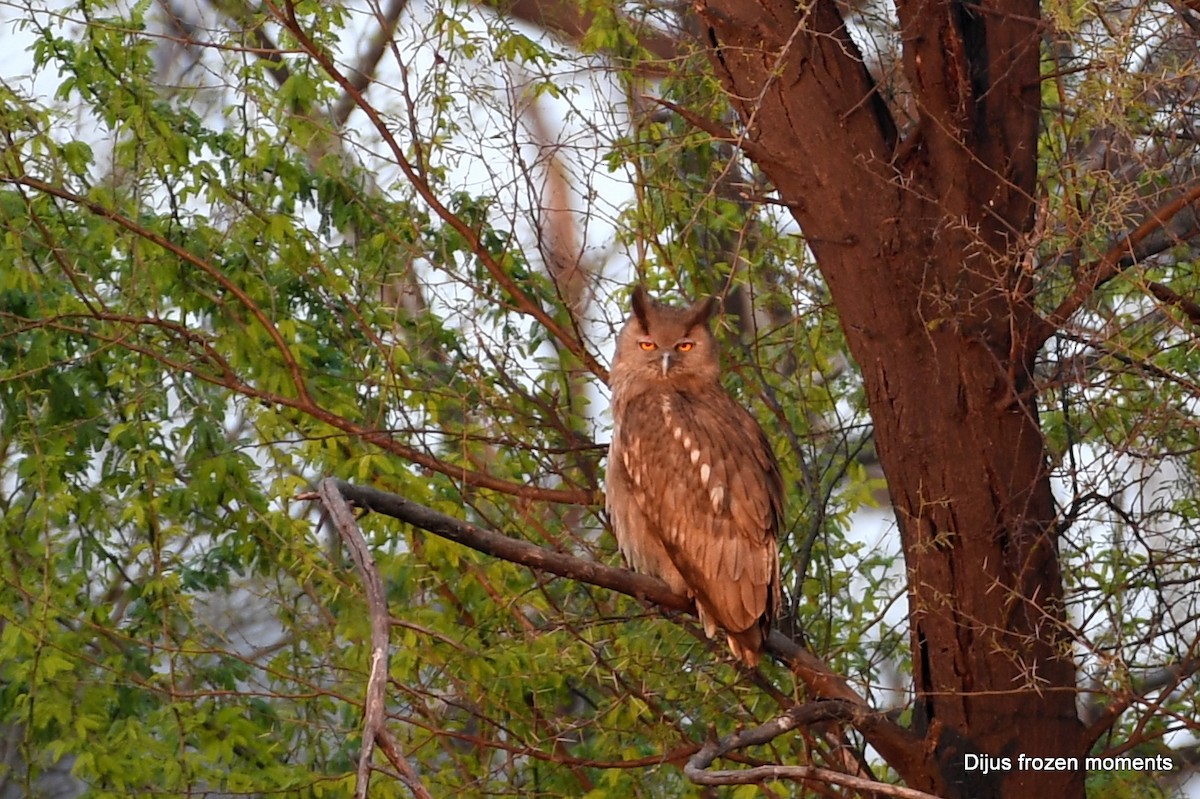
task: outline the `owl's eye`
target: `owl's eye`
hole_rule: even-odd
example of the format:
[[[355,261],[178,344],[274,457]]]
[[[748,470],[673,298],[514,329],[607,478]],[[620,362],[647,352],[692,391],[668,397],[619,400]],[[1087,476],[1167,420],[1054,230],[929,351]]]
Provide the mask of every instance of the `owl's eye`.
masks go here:
[[[640,348],[645,351],[652,351],[656,349],[657,345],[651,340],[645,339],[641,339],[639,343]]]
[[[691,341],[681,341],[675,345],[675,349],[680,352],[687,352],[693,349],[695,345],[695,343]]]

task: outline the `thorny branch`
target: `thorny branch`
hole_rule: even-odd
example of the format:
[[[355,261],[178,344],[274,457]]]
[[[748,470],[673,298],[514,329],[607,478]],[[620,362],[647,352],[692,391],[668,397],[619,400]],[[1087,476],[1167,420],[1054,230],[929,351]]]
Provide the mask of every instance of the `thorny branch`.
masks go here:
[[[1027,349],[1026,356],[1036,352],[1055,332],[1083,307],[1099,288],[1136,262],[1136,249],[1143,240],[1166,225],[1178,214],[1190,205],[1200,201],[1200,186],[1195,186],[1180,196],[1158,208],[1150,217],[1109,249],[1102,258],[1084,270],[1084,275],[1074,287],[1068,296],[1050,313]]]

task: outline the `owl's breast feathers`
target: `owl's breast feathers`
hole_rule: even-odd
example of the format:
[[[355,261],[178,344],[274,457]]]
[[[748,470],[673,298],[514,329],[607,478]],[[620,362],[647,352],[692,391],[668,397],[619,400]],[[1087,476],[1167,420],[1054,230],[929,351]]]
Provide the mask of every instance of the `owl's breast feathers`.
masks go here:
[[[707,633],[712,637],[718,624],[725,629],[732,652],[748,664],[756,664],[779,603],[779,569],[776,537],[783,520],[783,486],[778,463],[757,421],[716,384],[687,393],[667,388],[626,397],[614,392],[614,436],[607,478],[608,504],[620,547],[634,569],[659,576],[678,592],[682,587],[694,597]]]

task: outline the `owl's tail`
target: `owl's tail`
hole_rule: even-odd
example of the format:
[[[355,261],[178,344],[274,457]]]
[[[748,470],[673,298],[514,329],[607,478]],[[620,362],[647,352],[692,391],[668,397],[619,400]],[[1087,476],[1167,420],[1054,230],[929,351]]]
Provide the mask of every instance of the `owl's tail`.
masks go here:
[[[759,622],[748,628],[739,632],[732,632],[726,631],[726,639],[733,655],[751,668],[756,667],[761,659],[761,655],[764,649],[766,633],[765,624],[760,617]],[[697,611],[706,634],[710,639],[716,637],[718,624],[713,615],[707,612],[703,604],[697,598]]]
[[[748,629],[737,633],[727,633],[727,641],[733,655],[752,668],[758,666],[765,643],[762,629],[757,624]]]

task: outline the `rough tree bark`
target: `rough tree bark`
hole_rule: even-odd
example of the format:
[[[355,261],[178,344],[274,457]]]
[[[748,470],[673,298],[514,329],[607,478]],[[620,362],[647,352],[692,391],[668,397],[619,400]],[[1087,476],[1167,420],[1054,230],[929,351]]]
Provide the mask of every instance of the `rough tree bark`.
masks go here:
[[[1061,606],[1062,586],[1056,552],[1054,508],[1036,404],[1024,391],[1045,324],[1032,308],[1030,279],[1022,252],[1033,225],[1039,97],[1039,8],[1036,0],[898,0],[904,67],[919,122],[901,136],[832,0],[796,4],[790,0],[701,0],[697,8],[707,28],[711,61],[742,121],[744,150],[769,176],[801,226],[828,284],[867,389],[878,448],[899,521],[909,578],[912,659],[916,690],[915,731],[926,739],[920,755],[892,764],[911,787],[950,797],[1083,797],[1083,771],[984,773],[964,770],[964,754],[1083,757],[1086,744],[1075,706],[1075,674]]]

